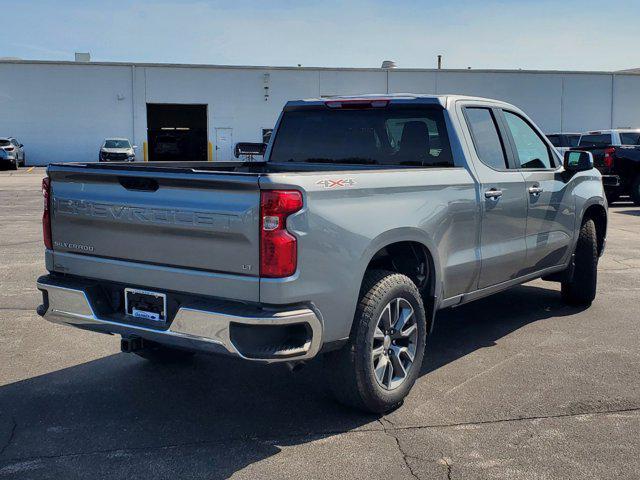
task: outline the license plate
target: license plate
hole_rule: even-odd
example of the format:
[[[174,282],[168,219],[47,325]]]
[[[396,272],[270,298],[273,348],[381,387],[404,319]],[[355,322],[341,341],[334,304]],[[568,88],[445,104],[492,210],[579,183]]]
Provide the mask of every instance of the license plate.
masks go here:
[[[125,310],[126,314],[138,318],[158,322],[166,322],[166,295],[162,293],[129,288],[125,288]]]

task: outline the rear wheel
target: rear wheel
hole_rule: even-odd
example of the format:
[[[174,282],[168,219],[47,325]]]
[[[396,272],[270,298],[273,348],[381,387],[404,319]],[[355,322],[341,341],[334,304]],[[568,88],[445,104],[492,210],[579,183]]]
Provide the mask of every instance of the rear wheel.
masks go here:
[[[407,276],[391,272],[378,270],[369,272],[365,277],[348,345],[340,350],[326,354],[326,371],[333,393],[340,402],[359,409],[375,413],[387,412],[401,405],[418,377],[423,360],[426,337],[426,316],[421,296],[416,286]]]
[[[593,220],[587,219],[582,225],[576,247],[574,260],[575,262],[574,272],[570,281],[561,282],[561,291],[563,300],[570,305],[581,306],[590,305],[595,298],[597,286],[597,270],[598,258],[596,228]]]
[[[637,175],[632,184],[631,190],[630,194],[632,199],[635,204],[636,205],[640,206],[640,174],[638,175]]]
[[[145,359],[154,363],[176,363],[183,362],[191,358],[194,354],[194,352],[174,348],[162,345],[155,342],[147,341],[145,340],[143,349],[133,352],[137,355]]]

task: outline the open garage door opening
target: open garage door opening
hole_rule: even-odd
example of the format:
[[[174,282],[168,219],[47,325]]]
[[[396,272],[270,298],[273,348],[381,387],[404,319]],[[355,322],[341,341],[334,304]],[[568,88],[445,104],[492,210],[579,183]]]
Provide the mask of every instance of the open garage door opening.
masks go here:
[[[208,161],[207,128],[207,105],[157,104],[147,104],[147,132],[149,161]]]

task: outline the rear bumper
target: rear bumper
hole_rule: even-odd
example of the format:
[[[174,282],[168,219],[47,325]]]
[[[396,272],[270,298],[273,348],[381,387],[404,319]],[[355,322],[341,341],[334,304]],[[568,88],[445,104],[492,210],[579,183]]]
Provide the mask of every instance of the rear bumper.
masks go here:
[[[121,313],[104,313],[104,300],[99,295],[99,287],[93,282],[64,279],[49,275],[38,278],[37,287],[43,294],[43,304],[38,309],[38,313],[50,322],[72,326],[87,330],[110,334],[117,334],[127,338],[138,337],[174,347],[190,350],[231,355],[245,359],[269,363],[273,362],[305,360],[317,355],[322,343],[322,324],[312,308],[296,306],[275,309],[261,308],[235,302],[214,302],[180,306],[168,327],[158,328],[129,323],[130,317]]]

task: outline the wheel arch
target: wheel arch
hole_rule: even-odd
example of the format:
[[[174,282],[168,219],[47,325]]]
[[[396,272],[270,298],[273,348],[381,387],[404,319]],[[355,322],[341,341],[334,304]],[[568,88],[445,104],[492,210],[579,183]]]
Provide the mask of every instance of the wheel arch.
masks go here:
[[[361,274],[361,286],[367,272],[374,269],[389,270],[407,275],[416,285],[421,293],[427,314],[428,332],[433,329],[433,319],[437,308],[438,294],[441,290],[441,284],[440,265],[435,246],[424,232],[416,229],[402,229],[402,235],[399,231],[388,232],[372,242],[364,257],[366,261]]]
[[[598,255],[602,255],[606,243],[607,221],[607,212],[604,206],[599,203],[594,203],[587,206],[582,215],[580,225],[582,225],[585,221],[589,219],[593,220],[596,228]]]

